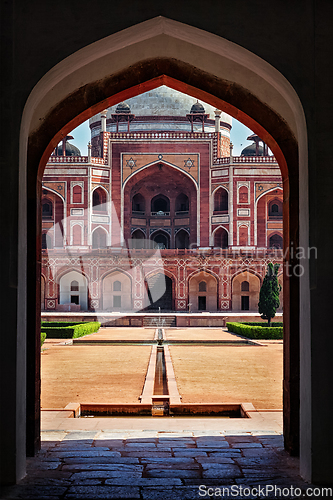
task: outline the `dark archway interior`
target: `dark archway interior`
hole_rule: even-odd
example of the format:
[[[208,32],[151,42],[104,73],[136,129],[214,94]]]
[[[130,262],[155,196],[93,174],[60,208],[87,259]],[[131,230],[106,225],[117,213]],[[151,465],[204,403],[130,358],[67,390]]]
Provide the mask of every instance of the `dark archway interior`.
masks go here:
[[[147,309],[150,310],[159,310],[159,308],[164,311],[170,311],[173,309],[172,290],[172,279],[167,276],[163,274],[159,273],[147,278],[149,279],[147,280],[148,288],[148,297],[150,301],[150,304]]]
[[[152,199],[151,204],[151,212],[161,212],[165,213],[170,211],[170,202],[169,198],[161,194],[159,194]]]

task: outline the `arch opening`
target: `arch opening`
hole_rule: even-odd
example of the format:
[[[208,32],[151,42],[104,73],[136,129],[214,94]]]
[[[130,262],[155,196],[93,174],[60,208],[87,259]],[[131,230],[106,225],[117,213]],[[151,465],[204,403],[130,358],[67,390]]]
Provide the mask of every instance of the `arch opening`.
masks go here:
[[[272,150],[277,152],[277,156],[281,161],[282,169],[284,177],[284,181],[287,185],[288,181],[288,171],[286,165],[287,165],[284,156],[291,159],[289,166],[293,166],[297,169],[294,171],[298,172],[297,168],[297,164],[295,164],[295,159],[292,159],[293,154],[295,151],[295,145],[291,139],[288,144],[288,145],[284,147],[279,137],[275,137],[280,141],[278,142],[273,137],[278,135],[274,133],[274,126],[267,124],[267,129],[271,132],[265,131],[265,139],[268,138],[268,143],[271,142],[272,146],[270,146]],[[48,148],[47,144],[51,144],[54,140],[51,135],[44,132],[44,136],[42,142],[44,149],[40,149],[37,155],[38,161],[42,156],[42,160],[40,163],[40,172],[41,172],[45,164],[44,160],[47,153]],[[248,117],[253,116],[249,120],[250,124],[255,124],[255,128],[264,133],[263,125],[259,125],[260,121],[258,117],[253,117],[256,113],[251,113],[247,110],[249,114],[247,115]],[[215,91],[211,95],[213,96],[210,100],[215,103],[221,104],[223,100],[219,92]],[[29,152],[30,160],[34,164],[32,168],[36,167],[36,160],[33,159],[36,158],[36,149],[31,146],[32,149]],[[298,202],[298,193],[297,186],[293,185],[291,188],[292,195],[296,196]],[[202,84],[198,84],[198,89],[197,94],[202,96],[202,92],[207,92],[199,88],[205,86]],[[35,249],[34,243],[30,239],[30,249],[29,251],[34,253]],[[289,207],[287,203],[285,203],[285,214],[289,215],[288,214]],[[289,239],[289,234],[286,234],[285,245],[288,245]],[[296,221],[297,217],[295,211],[294,218],[294,225],[292,228],[296,226]],[[70,126],[68,122],[64,125],[72,127],[73,123]],[[82,111],[80,121],[83,115],[86,111]],[[278,143],[280,143],[282,150],[279,149]],[[196,93],[196,91],[191,88],[191,92]],[[234,105],[235,104],[230,104],[230,110]],[[241,111],[240,114],[245,113],[245,111]],[[30,137],[33,138],[33,132]],[[69,118],[61,118],[64,120]],[[290,322],[288,317],[289,325],[290,327]],[[92,104],[92,106],[97,104],[96,103]],[[105,106],[105,99],[103,103]],[[122,90],[125,92],[127,89]],[[185,77],[183,81],[186,81]],[[91,113],[88,110],[87,113]],[[296,284],[294,289],[296,290]],[[146,86],[148,87],[151,83]],[[75,120],[75,118],[71,121]],[[96,106],[95,109],[96,112]]]

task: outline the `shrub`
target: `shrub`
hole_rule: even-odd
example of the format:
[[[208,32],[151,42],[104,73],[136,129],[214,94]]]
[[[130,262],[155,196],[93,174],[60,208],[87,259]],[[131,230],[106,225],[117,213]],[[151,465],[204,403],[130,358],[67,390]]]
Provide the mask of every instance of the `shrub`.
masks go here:
[[[42,346],[46,338],[46,332],[43,332],[42,330],[41,335],[41,346]]]
[[[260,290],[258,307],[259,313],[262,319],[268,319],[268,327],[270,327],[271,319],[275,317],[276,311],[280,304],[279,298],[279,294],[281,290],[281,286],[278,282],[277,274],[279,268],[279,264],[275,264],[269,263],[267,267],[267,272],[265,276]]]
[[[41,327],[41,331],[47,334],[48,338],[78,338],[91,333],[97,332],[101,326],[100,322],[73,323],[67,324],[67,327],[65,322],[43,322]]]
[[[245,323],[231,322],[227,322],[226,325],[228,327],[228,331],[239,334],[248,338],[255,339],[283,339],[283,326],[271,326],[271,327],[247,324]]]

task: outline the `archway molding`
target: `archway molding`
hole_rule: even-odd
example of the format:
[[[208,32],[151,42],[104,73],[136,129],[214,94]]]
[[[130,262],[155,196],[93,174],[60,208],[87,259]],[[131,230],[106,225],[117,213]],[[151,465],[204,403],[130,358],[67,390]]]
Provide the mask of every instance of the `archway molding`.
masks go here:
[[[265,141],[276,157],[281,169],[284,188],[284,218],[290,222],[284,229],[284,244],[286,249],[290,244],[308,246],[307,130],[302,105],[294,89],[281,73],[262,59],[240,46],[208,32],[162,17],[157,17],[107,37],[81,49],[57,64],[36,84],[28,99],[22,116],[20,146],[20,189],[24,195],[20,197],[19,220],[21,248],[27,248],[27,261],[22,254],[18,281],[22,298],[27,296],[27,303],[22,305],[22,318],[27,313],[27,338],[30,354],[39,350],[39,322],[35,313],[40,301],[40,289],[35,294],[37,270],[36,261],[40,261],[40,252],[35,245],[40,238],[40,207],[41,181],[45,165],[52,151],[62,138],[80,123],[107,107],[164,84],[207,102],[243,122]],[[310,341],[308,262],[302,279],[295,277],[285,279],[286,305],[284,312],[285,328],[285,344],[289,347],[285,351],[285,444],[290,451],[298,452],[298,335],[300,323],[306,347]],[[37,409],[28,403],[31,418],[28,449],[33,450],[37,442],[35,417]],[[34,397],[35,373],[39,373],[37,353],[34,366],[28,379],[28,398]],[[310,401],[305,395],[303,401],[304,429],[308,429],[306,423]],[[309,362],[305,366],[304,387],[310,386]],[[301,284],[302,315],[299,314],[299,288]],[[291,348],[290,337],[291,330],[295,338]],[[304,348],[309,361],[311,352]],[[305,452],[310,453],[308,443]],[[293,306],[293,317],[289,314]],[[30,209],[27,217],[27,203]],[[302,216],[299,225],[299,212]]]
[[[231,281],[232,281],[240,274],[247,273],[255,275],[260,281],[261,284],[263,280],[263,279],[261,275],[256,271],[254,269],[248,268],[243,268],[235,272],[231,277]]]
[[[200,302],[199,296],[203,296],[206,297],[205,301],[205,305],[203,310],[212,311],[218,311],[218,301],[220,285],[220,281],[218,276],[214,272],[203,269],[199,269],[191,273],[188,277],[188,303],[192,304],[191,311],[197,311],[201,310],[199,306]],[[201,292],[194,288],[201,282],[207,280],[208,282],[208,286],[205,291]],[[198,301],[197,303],[196,298]]]
[[[65,198],[59,193],[51,188],[44,186],[41,187],[43,188],[41,189],[46,190],[55,195],[59,196],[64,203],[65,203]]]
[[[198,187],[197,183],[192,175],[184,170],[173,164],[167,161],[163,160],[163,161],[158,160],[153,162],[152,162],[143,166],[128,176],[123,185],[123,190],[125,189],[127,182],[133,178],[137,174],[152,166],[157,165],[163,164],[164,165],[173,168],[177,170],[186,176],[192,181],[195,186],[197,191],[198,191]]]

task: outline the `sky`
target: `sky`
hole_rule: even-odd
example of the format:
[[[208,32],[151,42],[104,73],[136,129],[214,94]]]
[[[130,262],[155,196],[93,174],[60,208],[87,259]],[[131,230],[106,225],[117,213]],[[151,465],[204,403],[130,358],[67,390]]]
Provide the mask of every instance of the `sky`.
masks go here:
[[[231,142],[234,144],[233,153],[234,156],[239,156],[242,149],[248,145],[250,145],[252,141],[247,141],[246,138],[253,133],[250,129],[237,120],[233,119],[232,121],[231,138]],[[87,146],[90,139],[90,134],[89,121],[86,121],[79,126],[70,133],[74,138],[70,142],[80,149],[82,155],[85,156],[87,155]]]

